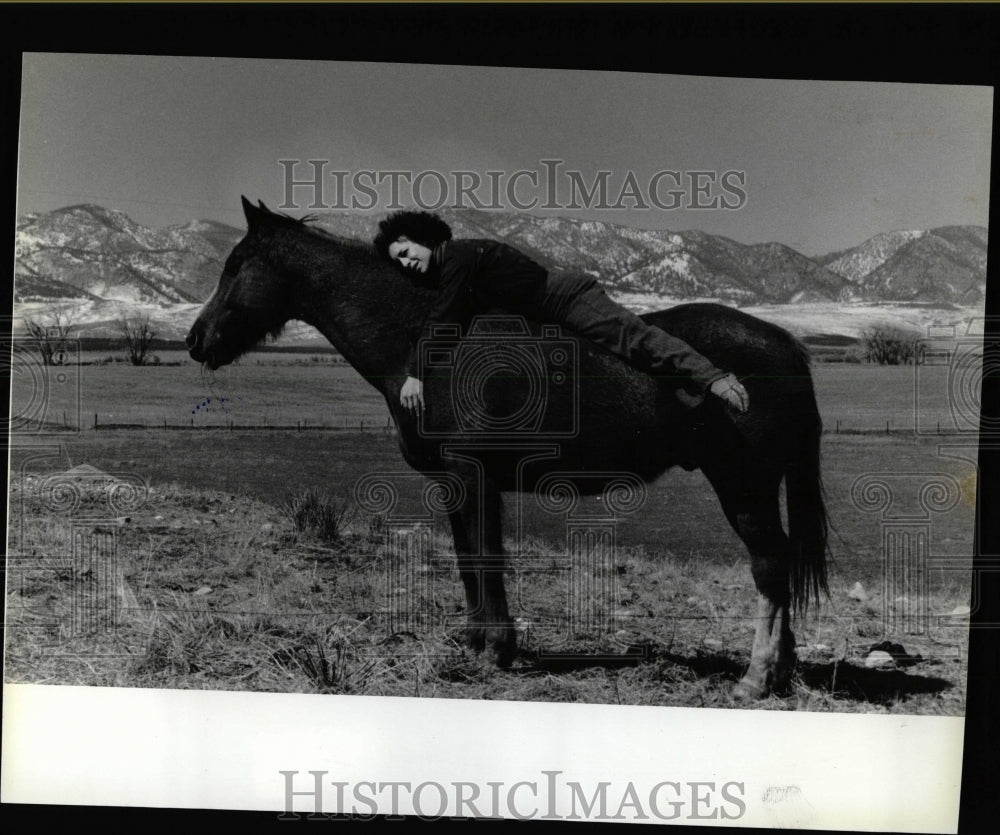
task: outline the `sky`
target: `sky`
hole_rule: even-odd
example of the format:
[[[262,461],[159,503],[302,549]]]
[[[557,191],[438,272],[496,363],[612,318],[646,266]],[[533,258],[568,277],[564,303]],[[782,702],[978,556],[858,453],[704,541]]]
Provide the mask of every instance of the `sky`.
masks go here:
[[[647,229],[698,229],[749,243],[779,241],[812,256],[855,245],[879,232],[988,222],[992,88],[963,86],[716,78],[611,72],[219,58],[46,54],[24,55],[19,143],[18,215],[89,202],[124,211],[141,224],[162,226],[206,218],[243,226],[240,195],[301,215],[312,203],[335,208],[339,199],[357,202],[374,221],[398,205],[436,208],[443,185],[448,203],[472,204],[472,195],[458,193],[457,171],[480,177],[479,203],[536,214],[600,220]],[[288,195],[286,178],[312,179],[308,160],[322,160],[323,192],[299,186]],[[403,176],[423,173],[417,203]],[[372,178],[359,172],[382,173],[382,184],[370,194],[363,188]],[[606,199],[584,194],[604,177]],[[394,176],[400,188],[396,204],[389,189]],[[574,196],[570,171],[579,172]],[[338,192],[336,170],[346,187]]]

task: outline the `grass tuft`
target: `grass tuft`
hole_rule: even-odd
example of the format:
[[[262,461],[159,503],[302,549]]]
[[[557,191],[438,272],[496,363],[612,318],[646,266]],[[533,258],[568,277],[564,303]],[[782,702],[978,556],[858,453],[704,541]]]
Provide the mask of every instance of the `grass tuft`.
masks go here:
[[[305,489],[284,498],[279,504],[279,510],[294,526],[300,532],[316,536],[321,541],[332,544],[341,543],[347,526],[355,512],[354,506],[344,499],[333,498],[312,489]]]

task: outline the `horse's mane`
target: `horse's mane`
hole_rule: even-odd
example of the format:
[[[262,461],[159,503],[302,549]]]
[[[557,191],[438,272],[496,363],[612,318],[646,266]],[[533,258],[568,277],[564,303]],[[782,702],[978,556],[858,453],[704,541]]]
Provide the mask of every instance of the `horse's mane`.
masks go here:
[[[369,242],[335,233],[315,225],[320,218],[319,214],[308,214],[298,218],[269,209],[262,201],[258,201],[259,210],[267,215],[269,223],[277,228],[288,229],[305,233],[318,238],[341,244],[374,251],[373,245]]]
[[[279,259],[300,244],[312,246],[313,250],[309,257],[319,272],[328,271],[325,253],[336,253],[339,273],[338,292],[342,295],[351,295],[368,305],[394,311],[398,321],[394,320],[394,327],[412,327],[422,321],[433,299],[433,294],[418,290],[399,267],[377,253],[374,244],[370,241],[334,233],[315,225],[317,215],[294,217],[270,210],[259,201],[260,221],[280,233],[267,249],[268,257]],[[360,286],[354,287],[352,277],[363,277]]]

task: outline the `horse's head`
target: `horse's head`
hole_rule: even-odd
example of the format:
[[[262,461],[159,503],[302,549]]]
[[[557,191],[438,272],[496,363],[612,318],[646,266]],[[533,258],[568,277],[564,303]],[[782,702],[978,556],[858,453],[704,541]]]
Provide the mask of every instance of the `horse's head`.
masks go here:
[[[228,256],[217,288],[198,316],[186,339],[191,357],[213,370],[234,360],[260,342],[268,335],[276,336],[293,314],[289,298],[289,277],[278,265],[274,256],[274,239],[279,230],[299,221],[272,213],[262,203],[256,208],[244,197],[242,201],[248,227],[247,234]]]

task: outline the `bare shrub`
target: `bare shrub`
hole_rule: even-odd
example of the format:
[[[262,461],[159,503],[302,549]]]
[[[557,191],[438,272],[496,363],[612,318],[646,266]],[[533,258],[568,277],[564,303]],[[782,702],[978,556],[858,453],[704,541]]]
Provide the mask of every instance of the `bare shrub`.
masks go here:
[[[887,365],[920,364],[923,360],[921,337],[919,333],[888,325],[875,325],[861,332],[861,339],[864,349],[866,362]]]
[[[122,338],[122,342],[132,366],[141,366],[149,364],[149,353],[152,341],[155,334],[151,327],[150,317],[146,314],[140,314],[129,316],[123,313],[117,321],[117,326]]]
[[[353,506],[345,500],[330,497],[311,489],[307,489],[291,495],[282,500],[278,508],[284,516],[290,520],[298,531],[314,535],[322,541],[330,543],[340,542],[343,538],[347,524],[353,516]]]
[[[44,365],[48,366],[64,364],[69,336],[75,326],[66,310],[59,308],[53,308],[44,315],[47,322],[27,316],[23,317],[24,324],[40,355]]]

